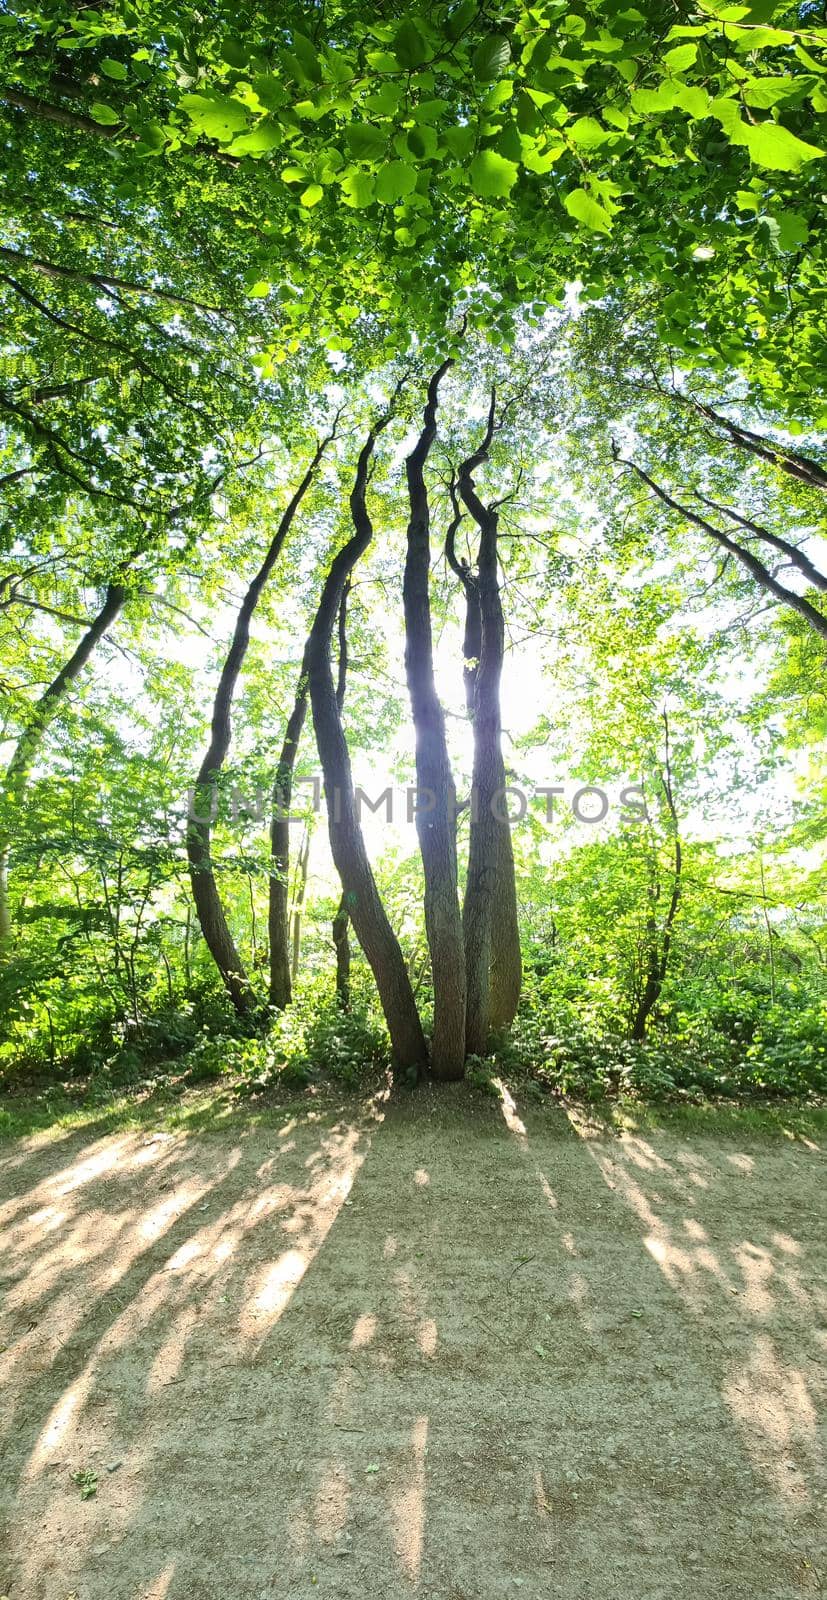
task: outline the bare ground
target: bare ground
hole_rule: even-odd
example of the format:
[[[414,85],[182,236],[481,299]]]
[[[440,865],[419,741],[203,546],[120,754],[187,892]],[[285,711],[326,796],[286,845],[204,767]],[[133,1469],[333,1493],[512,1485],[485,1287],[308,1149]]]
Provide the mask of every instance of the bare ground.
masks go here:
[[[484,1107],[471,1116],[466,1098],[425,1094],[355,1116],[307,1115],[265,1129],[237,1123],[222,1134],[78,1136],[13,1144],[0,1162],[0,1261],[6,1303],[0,1335],[4,1450],[0,1595],[21,1600],[301,1600],[311,1596],[621,1600],[782,1600],[827,1586],[823,1544],[824,1483],[815,1412],[826,1328],[820,1154],[811,1144],[596,1135],[576,1116]],[[73,1472],[94,1472],[98,1492],[84,1501]]]

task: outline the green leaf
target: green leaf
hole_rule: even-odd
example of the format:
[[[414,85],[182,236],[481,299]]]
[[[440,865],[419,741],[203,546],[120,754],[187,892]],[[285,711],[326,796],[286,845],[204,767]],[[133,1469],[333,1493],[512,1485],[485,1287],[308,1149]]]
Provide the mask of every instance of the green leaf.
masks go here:
[[[824,150],[801,140],[788,129],[774,122],[765,122],[759,125],[744,124],[738,143],[746,144],[752,161],[757,165],[774,170],[797,172],[805,162],[824,156]]]
[[[801,213],[793,212],[785,212],[777,218],[778,230],[777,240],[779,248],[783,251],[794,251],[807,243],[809,238],[809,227],[806,219]]]
[[[399,63],[405,69],[414,69],[425,64],[430,58],[431,53],[425,39],[416,24],[407,19],[399,29],[394,39],[393,48]]]
[[[360,172],[352,172],[343,179],[341,185],[346,204],[353,209],[363,209],[372,203],[375,195],[375,180],[371,174]]]
[[[247,133],[237,136],[229,147],[232,154],[257,156],[266,154],[280,146],[283,139],[282,129],[268,118],[257,125]]]
[[[516,164],[492,150],[479,151],[470,164],[469,175],[473,192],[482,198],[505,198],[510,194],[518,175],[518,168]]]
[[[380,169],[376,178],[376,198],[381,204],[388,205],[394,204],[412,192],[416,186],[417,176],[416,170],[405,162],[399,160],[390,162]]]
[[[444,24],[445,32],[449,40],[456,41],[475,18],[479,9],[478,0],[463,0],[447,17]]]
[[[470,125],[451,127],[445,130],[444,139],[451,153],[460,161],[465,161],[470,154],[475,142],[475,131]]]
[[[813,81],[803,76],[797,78],[789,75],[780,75],[776,77],[762,77],[750,79],[744,83],[743,94],[746,104],[759,109],[772,109],[775,105],[808,88]]]
[[[670,73],[679,73],[685,70],[695,62],[698,48],[696,43],[687,43],[676,47],[666,52],[663,61]]]
[[[607,140],[610,136],[607,132],[595,118],[583,116],[578,118],[566,131],[574,143],[586,149],[596,148]]]
[[[96,101],[91,104],[90,115],[94,121],[103,126],[116,126],[121,120],[119,115],[110,105]]]
[[[122,63],[112,58],[106,57],[100,63],[100,70],[108,77],[113,80],[122,81],[127,79],[128,75],[128,68]]]
[[[208,137],[226,143],[234,134],[246,129],[249,121],[248,109],[239,101],[229,96],[216,95],[210,97],[199,94],[184,94],[179,101],[180,107],[187,112],[194,128]]]
[[[552,169],[556,161],[566,147],[559,141],[542,150],[530,150],[523,153],[522,158],[522,165],[529,171],[537,175],[544,175]]]
[[[221,48],[221,57],[226,64],[234,68],[240,69],[246,66],[248,59],[248,53],[247,49],[241,40],[235,37],[228,36],[223,42]]]
[[[345,129],[345,140],[352,155],[358,159],[373,160],[384,155],[387,147],[387,131],[368,123],[351,123]]]
[[[388,81],[380,84],[376,90],[366,97],[363,103],[364,108],[373,115],[387,117],[395,114],[404,96],[404,85],[399,82]]]
[[[684,84],[677,84],[672,86],[674,94],[675,106],[686,112],[694,120],[703,119],[709,113],[710,97],[703,87]]]
[[[321,185],[314,183],[308,186],[303,192],[300,197],[300,203],[303,208],[310,209],[317,205],[323,197],[324,191]]]
[[[272,285],[270,281],[265,279],[260,279],[253,282],[247,289],[248,296],[252,298],[265,298],[269,295]]]
[[[512,79],[501,79],[493,84],[492,88],[488,92],[483,102],[486,112],[495,111],[512,99],[514,91],[514,83]]]
[[[160,153],[166,146],[167,136],[163,127],[158,122],[151,122],[146,124],[141,124],[137,129],[139,141],[135,148],[141,156]]]
[[[509,66],[511,59],[511,51],[508,39],[499,34],[492,34],[482,41],[473,52],[471,63],[475,77],[481,82],[494,82],[499,79]]]
[[[612,224],[609,214],[587,191],[581,188],[576,188],[565,196],[564,205],[569,215],[592,231],[609,232]]]
[[[632,91],[630,97],[632,106],[635,111],[645,114],[656,114],[673,109],[678,102],[679,86],[664,82],[656,89],[652,90],[644,89]]]
[[[430,159],[436,152],[438,142],[436,130],[427,124],[409,129],[407,137],[401,149],[400,153],[404,154],[410,152],[416,160]]]
[[[299,65],[301,73],[305,81],[316,85],[322,82],[323,75],[317,52],[310,39],[301,33],[294,32],[292,38],[292,52]]]

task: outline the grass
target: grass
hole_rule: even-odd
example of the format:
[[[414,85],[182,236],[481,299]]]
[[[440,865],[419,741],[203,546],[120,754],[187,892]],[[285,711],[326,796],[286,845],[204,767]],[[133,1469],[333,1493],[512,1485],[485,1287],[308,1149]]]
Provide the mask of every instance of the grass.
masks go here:
[[[130,1130],[206,1133],[279,1124],[291,1114],[339,1115],[363,1111],[376,1086],[349,1091],[336,1082],[320,1082],[303,1090],[287,1084],[253,1094],[244,1079],[228,1078],[194,1087],[172,1078],[127,1089],[85,1086],[74,1093],[62,1086],[50,1086],[39,1092],[7,1091],[0,1101],[0,1141],[37,1135],[56,1138],[78,1130],[95,1137]],[[570,1105],[597,1132],[612,1136],[663,1131],[686,1136],[821,1143],[827,1135],[827,1104],[786,1100],[763,1100],[706,1102],[666,1101],[648,1102],[627,1098],[585,1104],[553,1098],[525,1101],[517,1083],[513,1090],[522,1114],[564,1121],[560,1112]],[[472,1082],[463,1085],[461,1097],[470,1113],[491,1104],[490,1092],[485,1093]],[[445,1099],[446,1091],[430,1088],[431,1101]]]
[[[744,1138],[818,1142],[827,1136],[827,1105],[789,1100],[760,1100],[744,1102],[680,1102],[668,1101],[644,1103],[630,1100],[619,1100],[588,1109],[598,1111],[611,1128],[620,1133],[669,1131],[677,1134],[713,1136],[717,1138]]]
[[[59,1089],[35,1095],[20,1094],[8,1095],[0,1105],[0,1141],[38,1135],[57,1137],[80,1130],[96,1137],[132,1130],[202,1132],[222,1131],[230,1125],[249,1127],[281,1123],[292,1112],[307,1113],[315,1104],[321,1112],[331,1110],[331,1096],[324,1094],[241,1098],[234,1087],[212,1085],[183,1092],[167,1085],[113,1093],[104,1097],[95,1094],[78,1101]],[[335,1104],[340,1107],[343,1095],[335,1096]]]

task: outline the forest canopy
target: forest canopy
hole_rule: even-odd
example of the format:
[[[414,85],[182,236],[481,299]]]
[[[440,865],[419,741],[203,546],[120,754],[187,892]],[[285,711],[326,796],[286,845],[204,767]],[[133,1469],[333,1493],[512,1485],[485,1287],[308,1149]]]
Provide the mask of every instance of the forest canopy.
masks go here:
[[[391,1061],[408,1082],[522,1071],[538,1092],[820,1093],[827,1085],[827,532],[825,195],[827,191],[827,27],[815,4],[460,3],[452,5],[211,6],[205,13],[153,4],[6,5],[0,13],[2,375],[0,389],[0,1076],[129,1083],[152,1070],[307,1083],[324,1070],[352,1080]]]

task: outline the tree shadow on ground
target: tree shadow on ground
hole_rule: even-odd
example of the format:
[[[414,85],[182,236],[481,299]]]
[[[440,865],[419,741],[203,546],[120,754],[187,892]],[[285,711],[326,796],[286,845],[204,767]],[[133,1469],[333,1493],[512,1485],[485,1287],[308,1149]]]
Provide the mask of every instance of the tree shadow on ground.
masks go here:
[[[0,1567],[0,1592],[19,1600],[273,1600],[277,1597],[420,1595],[449,1600],[505,1595],[578,1597],[794,1596],[820,1582],[815,1372],[819,1235],[815,1150],[727,1146],[666,1136],[611,1138],[560,1112],[524,1117],[507,1095],[502,1110],[458,1094],[426,1092],[346,1118],[302,1114],[276,1127],[191,1138],[135,1133],[18,1148],[0,1170],[13,1197],[0,1210],[0,1257],[6,1292],[3,1423],[9,1567]],[[71,1473],[83,1467],[97,1474],[97,1495],[84,1502]]]

